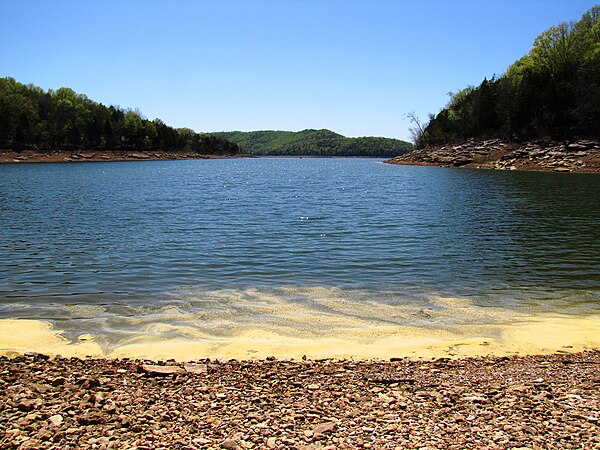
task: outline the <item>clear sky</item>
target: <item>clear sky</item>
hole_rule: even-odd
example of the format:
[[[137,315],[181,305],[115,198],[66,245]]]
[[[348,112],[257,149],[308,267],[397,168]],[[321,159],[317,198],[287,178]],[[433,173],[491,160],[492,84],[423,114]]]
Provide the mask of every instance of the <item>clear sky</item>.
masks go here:
[[[374,135],[409,139],[408,124],[403,115],[412,110],[422,117],[439,111],[448,100],[447,93],[480,83],[484,77],[503,73],[509,65],[529,51],[537,34],[563,21],[577,20],[596,2],[583,0],[196,0],[85,0],[0,0],[0,76],[12,76],[18,81],[54,89],[65,86],[105,104],[138,109],[149,119],[160,118],[170,125],[199,131],[328,128],[348,136]]]

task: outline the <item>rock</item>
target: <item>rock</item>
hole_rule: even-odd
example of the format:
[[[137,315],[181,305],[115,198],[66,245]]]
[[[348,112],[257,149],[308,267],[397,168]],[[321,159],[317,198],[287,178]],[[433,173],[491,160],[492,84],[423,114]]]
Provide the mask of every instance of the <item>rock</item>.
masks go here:
[[[471,394],[473,395],[468,395],[462,398],[466,401],[473,403],[486,403],[489,401],[487,397],[483,395],[475,394]]]
[[[585,150],[591,147],[583,143],[572,143],[568,145],[568,149],[571,150]]]
[[[185,373],[184,369],[178,366],[169,366],[153,365],[143,364],[139,366],[140,371],[144,372],[150,375],[157,376],[167,376],[177,374]]]
[[[91,413],[85,414],[78,417],[77,420],[81,425],[88,425],[101,424],[106,422],[106,421],[103,415],[99,413],[93,412]]]
[[[147,159],[151,157],[147,154],[143,153],[132,153],[128,155],[132,158],[139,159]]]
[[[102,384],[101,383],[99,379],[94,377],[88,378],[83,377],[85,378],[80,379],[79,381],[84,389],[92,389],[100,386]]]
[[[413,384],[417,381],[413,378],[395,377],[383,376],[370,374],[363,377],[373,383],[384,384],[391,384],[404,383]]]
[[[232,450],[237,449],[238,447],[238,445],[236,441],[232,439],[226,439],[221,443],[221,447],[225,449]]]
[[[53,415],[48,418],[48,422],[53,426],[57,426],[56,427],[60,426],[63,422],[64,421],[62,416],[59,414],[55,414],[57,415]]]
[[[207,374],[208,372],[208,368],[207,364],[185,364],[184,367],[185,372],[192,374]]]
[[[471,163],[475,161],[471,158],[465,157],[459,157],[461,158],[457,158],[452,161],[452,165],[456,167],[460,167]]]
[[[25,412],[29,412],[38,407],[42,404],[41,400],[37,399],[33,400],[26,399],[22,400],[18,403],[17,408],[21,411]]]
[[[66,382],[66,378],[62,377],[57,377],[52,380],[50,384],[55,387],[61,386],[62,385]]]
[[[312,428],[312,431],[314,435],[323,434],[327,432],[331,431],[335,428],[336,424],[332,422],[327,422],[316,426]]]
[[[588,172],[600,172],[600,155],[592,155],[593,149],[600,148],[600,143],[593,141],[579,141],[568,146],[559,143],[537,142],[531,142],[520,145],[514,143],[498,142],[491,144],[486,141],[470,141],[460,145],[437,147],[416,150],[410,153],[398,156],[386,162],[394,164],[423,165],[436,165],[446,167],[472,167],[477,158],[477,168],[494,168],[500,170],[551,170],[558,166],[571,166],[569,171]],[[587,157],[587,165],[574,165],[573,156]],[[554,164],[550,168],[548,163]],[[567,170],[558,170],[562,172],[567,172]]]
[[[600,420],[600,380],[598,373],[600,350],[577,352],[575,348],[568,354],[420,360],[402,358],[394,362],[357,360],[245,361],[202,361],[192,365],[210,364],[206,376],[179,375],[157,379],[135,371],[145,361],[115,361],[69,358],[48,363],[34,358],[0,358],[0,389],[3,393],[0,424],[4,424],[0,447],[15,448],[25,444],[33,448],[136,448],[140,450],[156,448],[220,448],[253,449],[298,448],[326,449],[347,448],[516,448],[528,445],[543,448],[597,448],[600,444],[600,437],[596,431]],[[81,386],[94,375],[101,384],[90,391]],[[33,411],[21,411],[17,406],[23,402],[33,402]],[[67,381],[53,388],[50,382],[62,376]],[[412,379],[415,383],[386,383],[399,379]],[[387,382],[374,384],[372,377]],[[308,391],[309,384],[318,389]]]
[[[40,441],[36,439],[29,439],[25,441],[17,448],[22,449],[39,449],[41,445],[41,441]]]

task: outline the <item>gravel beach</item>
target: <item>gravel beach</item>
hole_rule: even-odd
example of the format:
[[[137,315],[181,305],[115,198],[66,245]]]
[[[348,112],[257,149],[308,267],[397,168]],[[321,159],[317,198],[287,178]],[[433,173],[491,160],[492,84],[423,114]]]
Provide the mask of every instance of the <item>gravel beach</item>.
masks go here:
[[[0,357],[0,448],[106,449],[111,448],[137,449],[288,448],[305,449],[328,448],[492,448],[503,449],[600,448],[600,350],[549,355],[416,360],[400,358],[389,361],[313,360],[282,361],[271,358],[259,361],[231,361],[200,360],[191,362],[55,358],[32,354],[11,359]]]

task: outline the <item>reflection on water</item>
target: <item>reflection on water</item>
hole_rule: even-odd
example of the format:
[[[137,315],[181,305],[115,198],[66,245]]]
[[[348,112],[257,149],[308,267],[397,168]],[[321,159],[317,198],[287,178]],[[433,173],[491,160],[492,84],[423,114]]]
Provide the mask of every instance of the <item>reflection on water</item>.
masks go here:
[[[246,160],[14,165],[0,167],[0,318],[40,319],[53,325],[69,343],[88,333],[105,354],[148,341],[150,337],[208,343],[200,352],[221,351],[230,339],[268,336],[274,342],[282,338],[319,341],[339,349],[343,342],[366,343],[373,336],[399,339],[399,329],[426,336],[479,337],[493,340],[506,335],[506,326],[557,316],[587,320],[600,313],[600,177],[592,175],[455,170],[423,167],[389,166],[372,159],[253,159]]]

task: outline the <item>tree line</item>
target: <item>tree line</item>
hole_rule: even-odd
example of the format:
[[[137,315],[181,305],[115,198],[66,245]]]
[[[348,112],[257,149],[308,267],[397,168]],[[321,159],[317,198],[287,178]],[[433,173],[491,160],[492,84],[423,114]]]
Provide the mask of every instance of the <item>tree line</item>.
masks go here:
[[[566,142],[578,138],[600,139],[600,6],[595,6],[584,14],[579,22],[564,22],[545,31],[537,37],[530,52],[510,66],[502,76],[485,79],[478,87],[470,86],[456,93],[450,93],[450,100],[438,115],[430,115],[428,124],[420,124],[417,117],[411,117],[415,127],[411,129],[417,148],[463,141],[470,139],[500,138],[512,141],[536,140],[540,139]]]
[[[25,85],[10,77],[0,78],[0,149],[35,149],[40,151],[71,150],[156,151],[192,152],[202,154],[226,154],[236,153],[240,150],[237,145],[220,136],[197,133],[188,128],[174,128],[167,125],[160,119],[148,120],[137,110],[123,109],[117,106],[107,106],[93,101],[69,88],[46,91],[34,85]]]
[[[412,144],[401,140],[381,137],[366,137],[350,138],[326,129],[318,130],[308,129],[299,132],[266,130],[249,132],[235,131],[214,133],[237,143],[244,153],[263,156],[327,156],[350,157],[393,157],[412,151]]]

